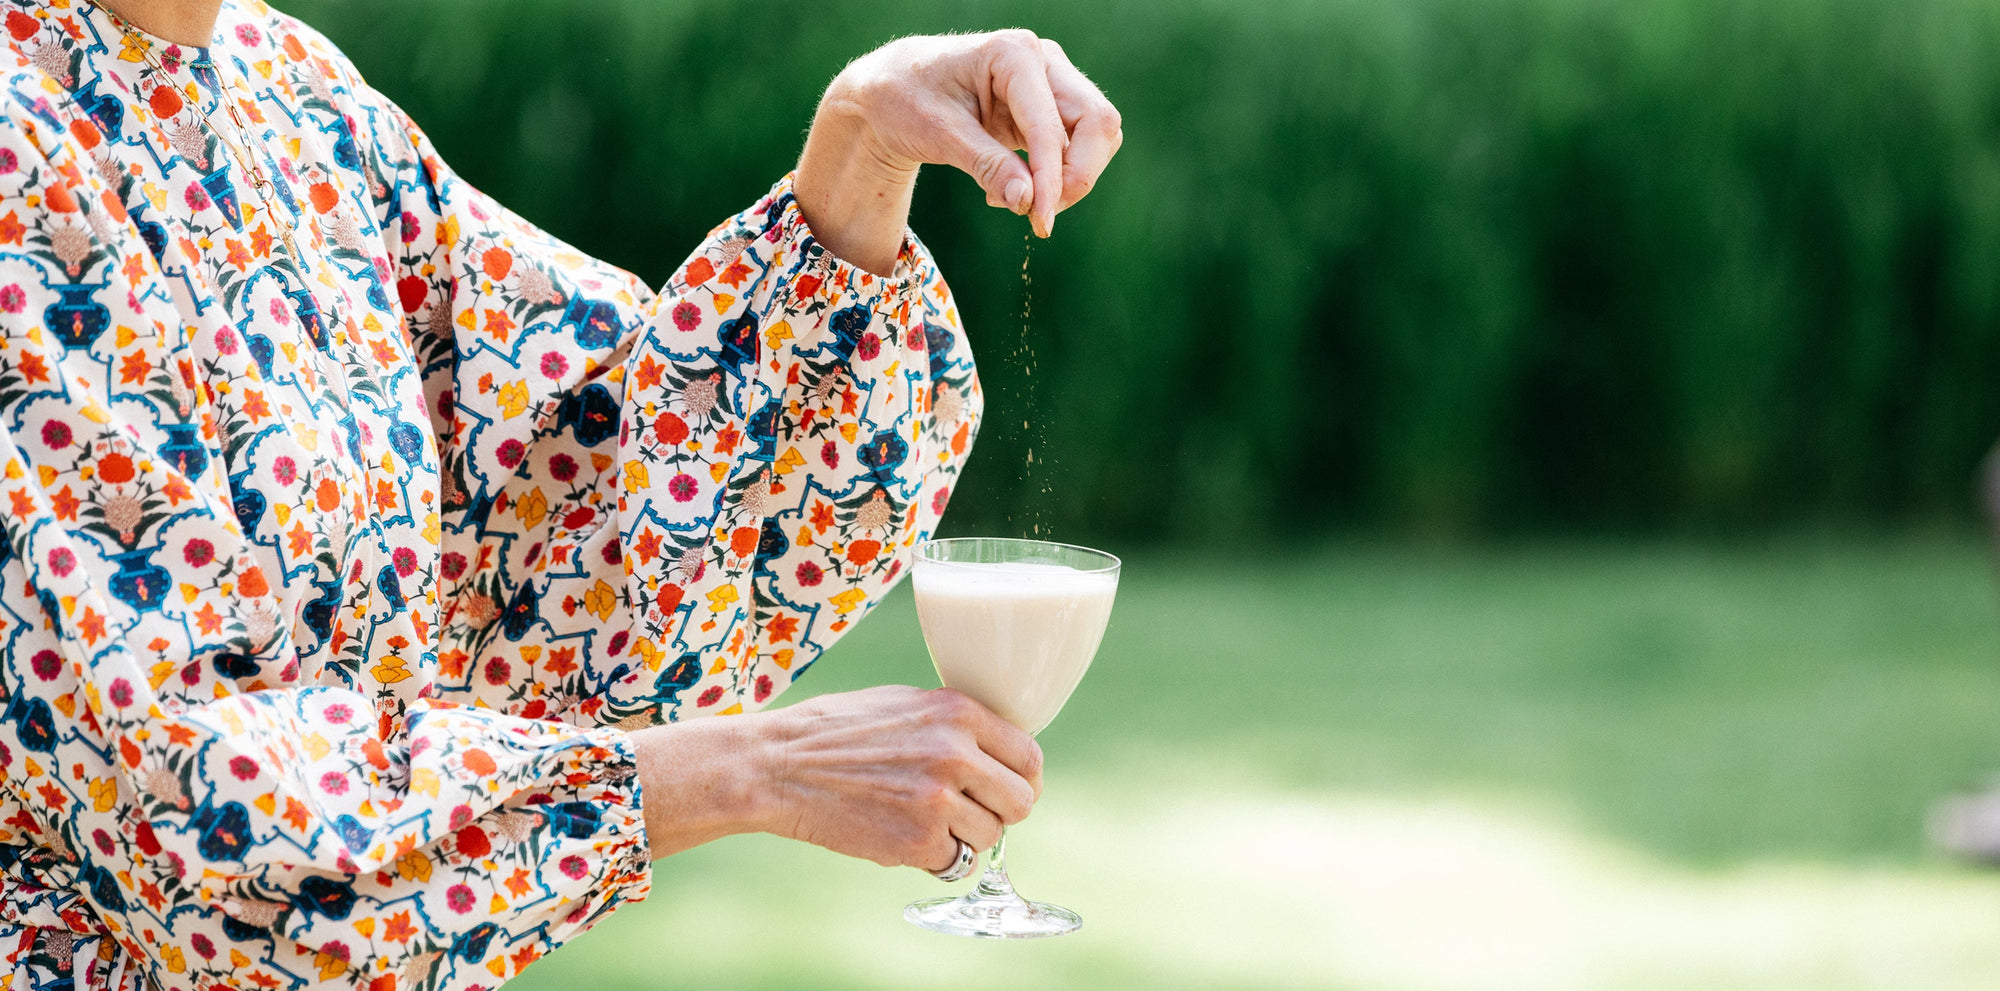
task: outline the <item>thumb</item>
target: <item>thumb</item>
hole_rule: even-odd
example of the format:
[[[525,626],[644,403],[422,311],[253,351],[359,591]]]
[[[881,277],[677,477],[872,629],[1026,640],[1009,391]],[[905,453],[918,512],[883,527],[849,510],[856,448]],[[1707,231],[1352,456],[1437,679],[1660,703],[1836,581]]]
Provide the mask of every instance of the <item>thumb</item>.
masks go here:
[[[985,192],[988,205],[1008,209],[1017,214],[1025,214],[1034,202],[1033,178],[1025,162],[1013,151],[994,138],[973,121],[968,120],[954,130],[951,155],[947,163],[969,174]]]

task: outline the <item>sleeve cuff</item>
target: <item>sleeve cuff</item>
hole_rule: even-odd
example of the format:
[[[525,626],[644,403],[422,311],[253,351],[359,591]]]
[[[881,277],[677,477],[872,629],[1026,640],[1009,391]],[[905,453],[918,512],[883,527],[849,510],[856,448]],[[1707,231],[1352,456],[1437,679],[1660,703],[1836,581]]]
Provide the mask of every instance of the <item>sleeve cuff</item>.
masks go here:
[[[816,299],[866,304],[880,311],[905,314],[918,302],[926,286],[940,281],[935,263],[921,241],[906,227],[894,270],[887,276],[873,274],[840,258],[820,243],[801,212],[794,190],[795,173],[786,173],[759,202],[712,233],[701,249],[677,272],[667,288],[670,294],[680,294],[718,280],[729,283],[730,267],[753,241],[762,240],[774,247],[772,254],[789,274],[777,291],[792,297],[773,301],[783,308],[805,310]]]

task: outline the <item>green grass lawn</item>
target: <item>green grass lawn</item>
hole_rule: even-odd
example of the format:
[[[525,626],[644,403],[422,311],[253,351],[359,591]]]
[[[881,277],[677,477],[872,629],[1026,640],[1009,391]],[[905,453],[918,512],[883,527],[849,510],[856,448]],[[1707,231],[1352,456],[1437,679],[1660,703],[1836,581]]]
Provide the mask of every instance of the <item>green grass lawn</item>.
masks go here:
[[[991,945],[928,935],[899,920],[901,903],[945,888],[915,871],[888,871],[768,837],[736,837],[659,863],[653,896],[527,972],[520,988],[972,988],[1703,989],[1989,988],[2000,984],[2000,878],[1954,868],[1924,849],[1922,819],[1936,797],[2000,770],[2000,599],[1977,542],[1855,540],[1731,547],[1563,546],[1464,552],[1336,546],[1288,556],[1140,555],[1131,560],[1099,662],[1043,741],[1050,763],[1046,798],[1012,843],[1018,883],[1085,914],[1082,934],[1041,944]],[[905,589],[831,653],[786,699],[891,682],[934,683]]]

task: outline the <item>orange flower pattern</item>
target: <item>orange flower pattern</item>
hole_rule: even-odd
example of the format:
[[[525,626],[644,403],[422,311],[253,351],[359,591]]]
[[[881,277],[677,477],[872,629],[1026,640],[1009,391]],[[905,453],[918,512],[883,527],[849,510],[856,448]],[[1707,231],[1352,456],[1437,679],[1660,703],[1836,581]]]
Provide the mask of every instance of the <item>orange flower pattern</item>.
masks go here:
[[[137,33],[86,0],[0,0],[8,43],[0,80],[0,597],[0,951],[22,987],[468,988],[496,986],[651,883],[632,750],[623,729],[766,705],[890,589],[941,515],[979,419],[980,390],[949,291],[913,236],[887,279],[846,266],[813,240],[786,180],[712,234],[659,293],[525,223],[455,177],[415,125],[322,37],[255,0],[228,0],[210,48],[184,48]]]

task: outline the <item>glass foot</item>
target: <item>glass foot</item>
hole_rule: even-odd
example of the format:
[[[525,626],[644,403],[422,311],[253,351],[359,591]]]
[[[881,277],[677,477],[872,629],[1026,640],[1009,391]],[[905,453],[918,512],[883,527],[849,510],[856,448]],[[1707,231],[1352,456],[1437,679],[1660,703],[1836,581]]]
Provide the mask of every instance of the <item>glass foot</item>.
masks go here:
[[[962,896],[932,898],[911,903],[904,911],[904,919],[920,927],[944,934],[979,938],[1024,939],[1058,936],[1076,931],[1081,925],[1081,917],[1066,908],[1046,903],[1028,901],[1015,893],[994,894],[982,890],[983,885]]]

